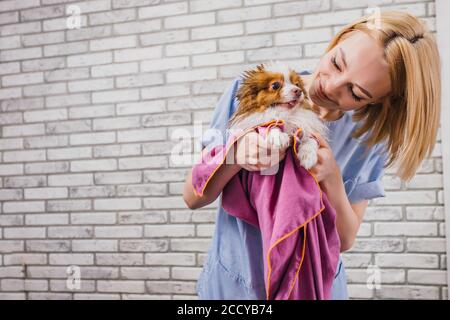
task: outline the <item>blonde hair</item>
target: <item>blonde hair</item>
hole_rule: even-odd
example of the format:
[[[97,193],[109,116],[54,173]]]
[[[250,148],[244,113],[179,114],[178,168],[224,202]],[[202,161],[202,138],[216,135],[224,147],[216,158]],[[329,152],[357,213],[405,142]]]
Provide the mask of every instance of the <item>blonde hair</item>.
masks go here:
[[[384,11],[363,17],[344,27],[331,41],[326,50],[328,52],[353,31],[358,30],[364,32],[372,37],[384,48],[386,60],[389,66],[392,89],[388,96],[384,98],[382,102],[365,106],[356,110],[353,115],[353,121],[362,121],[362,126],[355,130],[354,137],[359,138],[366,132],[370,131],[365,142],[369,147],[386,140],[386,150],[389,156],[385,168],[398,163],[398,169],[396,173],[402,180],[410,180],[425,157],[432,154],[436,141],[436,137],[440,119],[440,59],[437,45],[433,36],[419,19],[408,13],[397,11]]]

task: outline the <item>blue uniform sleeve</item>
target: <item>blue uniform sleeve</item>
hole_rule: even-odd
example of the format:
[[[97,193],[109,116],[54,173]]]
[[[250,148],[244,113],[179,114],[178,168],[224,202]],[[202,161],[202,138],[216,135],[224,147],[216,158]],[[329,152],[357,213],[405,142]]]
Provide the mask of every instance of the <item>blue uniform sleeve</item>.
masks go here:
[[[385,197],[385,193],[382,181],[384,173],[384,166],[388,157],[383,149],[384,144],[379,144],[375,146],[373,151],[370,155],[364,167],[360,172],[359,176],[356,178],[352,187],[347,194],[350,203],[357,203],[362,201],[380,197]]]
[[[226,91],[222,95],[216,104],[209,130],[208,128],[201,136],[201,143],[202,149],[207,147],[208,149],[218,144],[226,144],[226,129],[228,121],[231,117],[237,107],[238,103],[236,96],[237,91],[240,84],[241,78],[236,77]]]

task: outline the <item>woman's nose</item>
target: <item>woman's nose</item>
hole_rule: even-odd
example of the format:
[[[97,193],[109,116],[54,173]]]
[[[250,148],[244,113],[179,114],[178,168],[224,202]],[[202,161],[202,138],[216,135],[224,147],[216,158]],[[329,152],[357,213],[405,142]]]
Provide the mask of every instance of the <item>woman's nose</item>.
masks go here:
[[[332,99],[336,99],[340,94],[340,92],[341,88],[345,82],[344,80],[339,77],[334,76],[329,78],[325,81],[323,83],[323,90],[324,92],[328,97]]]

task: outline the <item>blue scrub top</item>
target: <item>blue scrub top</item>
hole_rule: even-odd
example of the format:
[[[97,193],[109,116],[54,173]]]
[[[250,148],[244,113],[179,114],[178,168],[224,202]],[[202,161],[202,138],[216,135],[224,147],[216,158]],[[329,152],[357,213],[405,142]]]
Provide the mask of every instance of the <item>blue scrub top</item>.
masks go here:
[[[217,213],[215,230],[205,263],[199,277],[196,288],[199,299],[230,300],[265,300],[266,296],[264,283],[262,241],[259,229],[229,214],[219,205]],[[365,199],[371,199],[385,196],[384,190],[381,179],[384,173],[383,168],[387,160],[384,144],[377,144],[364,154],[367,148],[362,142],[368,133],[356,140],[350,136],[358,124],[352,121],[353,111],[348,111],[338,120],[326,122],[330,132],[328,141],[341,171],[346,192],[350,203],[358,203]],[[226,130],[227,121],[235,111],[238,104],[236,93],[243,78],[237,77],[219,100],[214,111],[211,127],[220,131],[222,139],[213,138],[207,134],[202,135],[202,146],[210,147],[217,143],[225,143],[228,136]],[[346,272],[340,258],[332,290],[332,299],[348,299]],[[307,70],[299,74],[311,74]]]

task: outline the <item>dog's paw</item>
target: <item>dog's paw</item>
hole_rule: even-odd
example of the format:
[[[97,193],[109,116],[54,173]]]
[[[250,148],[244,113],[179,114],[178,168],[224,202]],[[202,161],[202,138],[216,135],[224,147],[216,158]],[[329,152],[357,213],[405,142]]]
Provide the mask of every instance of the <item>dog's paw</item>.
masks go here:
[[[267,138],[268,144],[274,148],[283,149],[288,147],[290,143],[290,138],[288,134],[277,129],[273,129],[269,131]]]
[[[317,154],[318,148],[317,143],[313,140],[312,142],[311,140],[306,143],[303,143],[299,149],[298,154],[298,158],[300,162],[300,163],[304,168],[308,170],[314,166],[315,166],[318,160],[318,158]]]

